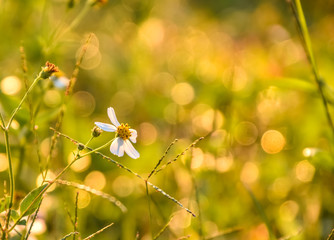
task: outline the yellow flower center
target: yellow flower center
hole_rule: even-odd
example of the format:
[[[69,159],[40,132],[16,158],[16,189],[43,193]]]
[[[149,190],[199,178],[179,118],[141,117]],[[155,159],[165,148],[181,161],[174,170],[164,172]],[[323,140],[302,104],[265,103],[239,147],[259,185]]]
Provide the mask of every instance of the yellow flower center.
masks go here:
[[[123,138],[121,139],[126,140],[130,138],[131,137],[130,126],[128,124],[124,124],[122,123],[121,125],[117,127],[117,136]]]

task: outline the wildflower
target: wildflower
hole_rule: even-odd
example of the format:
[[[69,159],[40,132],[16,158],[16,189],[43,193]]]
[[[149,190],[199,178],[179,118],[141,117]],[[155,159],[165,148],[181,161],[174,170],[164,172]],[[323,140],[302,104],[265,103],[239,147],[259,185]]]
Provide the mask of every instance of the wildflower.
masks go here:
[[[51,75],[52,74],[56,72],[60,72],[59,71],[58,67],[51,63],[47,61],[44,68],[43,66],[42,69],[41,78],[46,79],[50,77]]]
[[[127,124],[120,124],[117,119],[114,110],[111,106],[107,111],[110,120],[111,120],[112,124],[103,123],[99,122],[95,122],[95,126],[96,125],[103,130],[109,132],[116,132],[116,136],[115,140],[111,143],[110,150],[111,152],[121,158],[124,154],[124,150],[131,158],[135,159],[139,158],[140,155],[129,140],[130,140],[134,143],[136,143],[137,134],[136,130],[129,128],[131,127]]]

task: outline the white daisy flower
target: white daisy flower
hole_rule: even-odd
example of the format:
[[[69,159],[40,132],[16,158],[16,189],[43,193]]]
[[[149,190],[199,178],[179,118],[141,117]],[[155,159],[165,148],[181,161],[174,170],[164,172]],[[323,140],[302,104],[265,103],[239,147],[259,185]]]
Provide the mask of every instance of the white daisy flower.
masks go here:
[[[95,125],[102,129],[103,130],[109,132],[116,132],[116,136],[115,140],[111,143],[110,150],[111,152],[121,158],[124,154],[124,150],[131,158],[135,159],[139,158],[140,154],[137,151],[133,146],[130,140],[134,143],[136,143],[137,134],[136,130],[129,128],[131,127],[127,124],[120,124],[117,119],[115,113],[114,109],[110,106],[107,111],[109,118],[110,119],[112,124],[103,123],[99,122],[95,122]]]

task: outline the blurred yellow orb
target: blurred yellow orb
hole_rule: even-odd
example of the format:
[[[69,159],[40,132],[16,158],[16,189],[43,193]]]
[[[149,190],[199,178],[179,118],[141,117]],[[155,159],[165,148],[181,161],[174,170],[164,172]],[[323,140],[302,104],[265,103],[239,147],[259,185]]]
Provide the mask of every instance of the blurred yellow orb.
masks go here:
[[[47,228],[46,224],[44,220],[40,218],[36,218],[32,227],[31,232],[32,234],[36,235],[40,235],[44,233],[47,229]]]
[[[312,181],[315,171],[315,167],[308,161],[307,160],[303,160],[303,161],[298,162],[295,168],[295,170],[296,178],[302,182],[308,182]]]
[[[176,84],[174,87],[173,87],[171,92],[171,96],[174,102],[180,105],[186,105],[193,101],[195,95],[193,87],[188,83],[184,82]]]
[[[259,174],[259,170],[257,165],[253,162],[250,161],[245,163],[242,169],[240,176],[241,181],[248,184],[254,183],[258,178]]]
[[[88,155],[84,157],[83,157],[78,160],[73,164],[71,165],[71,169],[76,172],[82,172],[86,170],[87,170],[91,163],[91,157],[92,156]],[[70,153],[68,156],[68,163],[72,162],[73,160],[73,153]]]
[[[97,190],[101,190],[105,187],[106,183],[106,179],[103,173],[99,171],[91,171],[86,177],[84,181],[84,184]]]
[[[140,141],[143,145],[150,145],[154,143],[156,141],[158,134],[156,127],[150,123],[146,122],[142,123],[141,123],[139,128],[140,134],[139,133]]]
[[[1,85],[1,91],[5,94],[10,95],[14,95],[18,93],[21,89],[22,85],[20,80],[18,77],[14,76],[8,76],[3,79],[2,78]]]
[[[8,169],[8,163],[7,159],[6,154],[2,153],[0,153],[0,172],[4,171]]]
[[[273,154],[280,153],[278,152],[282,151],[286,143],[285,139],[281,132],[280,132],[276,130],[267,130],[263,135],[261,141],[261,145],[263,149],[266,153]]]

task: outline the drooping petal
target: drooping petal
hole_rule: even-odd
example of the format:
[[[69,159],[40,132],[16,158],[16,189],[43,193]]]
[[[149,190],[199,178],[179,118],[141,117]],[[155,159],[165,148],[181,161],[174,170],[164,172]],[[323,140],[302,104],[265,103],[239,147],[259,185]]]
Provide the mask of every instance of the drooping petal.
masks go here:
[[[95,122],[95,125],[102,129],[103,130],[109,132],[114,132],[118,129],[116,127],[110,124],[108,124],[100,122]]]
[[[114,109],[111,107],[109,107],[107,111],[109,117],[111,121],[116,127],[120,126],[120,124],[117,119],[115,113]]]
[[[137,131],[133,129],[129,129],[129,130],[131,133],[131,135],[130,140],[134,143],[136,143],[137,133]]]
[[[125,140],[124,143],[124,149],[125,151],[131,158],[136,159],[140,157],[140,155],[135,148],[134,148],[129,140]]]
[[[124,142],[121,138],[117,137],[112,143],[110,146],[110,152],[118,156],[118,157],[122,157],[124,155],[124,151],[125,147]]]

